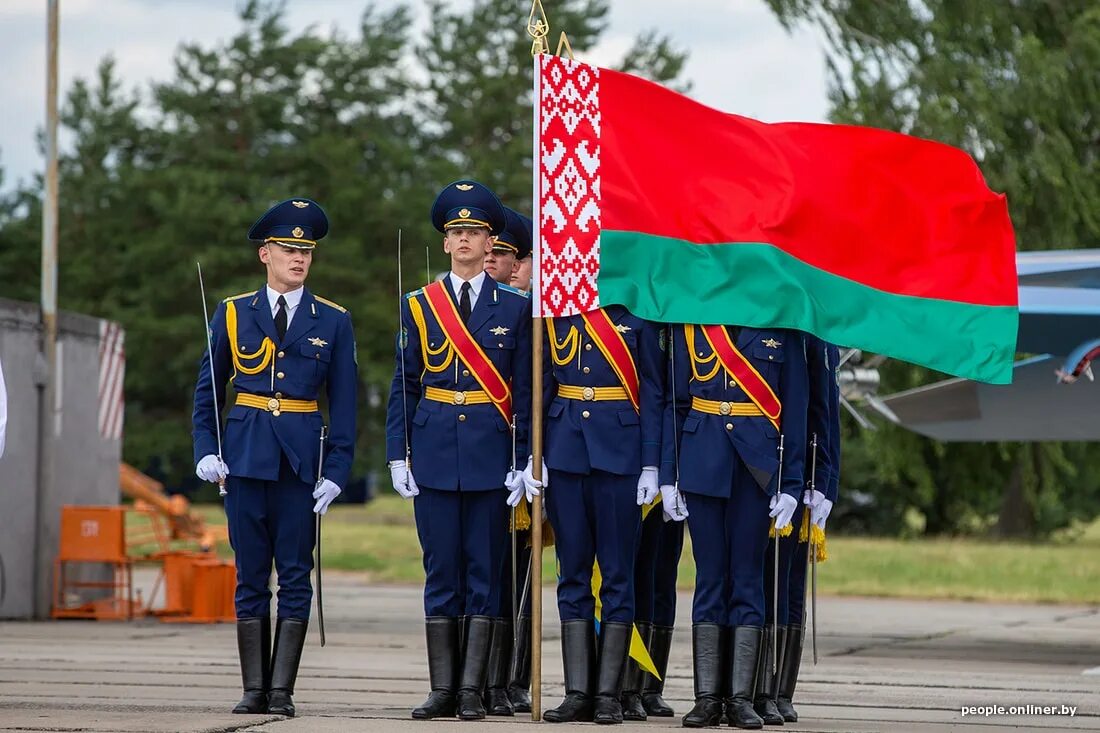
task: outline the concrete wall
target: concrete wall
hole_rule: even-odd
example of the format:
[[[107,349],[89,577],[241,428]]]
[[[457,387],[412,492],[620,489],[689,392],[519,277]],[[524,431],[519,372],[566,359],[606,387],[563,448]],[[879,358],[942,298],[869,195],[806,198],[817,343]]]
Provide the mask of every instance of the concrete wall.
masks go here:
[[[6,452],[0,460],[0,567],[4,595],[0,600],[0,618],[47,617],[52,597],[52,570],[59,543],[60,510],[64,504],[111,505],[119,504],[118,466],[121,454],[121,441],[102,439],[98,429],[99,319],[76,314],[60,313],[58,358],[61,384],[57,416],[49,430],[52,459],[48,485],[39,486],[38,464],[39,440],[39,402],[45,375],[40,349],[40,316],[38,306],[0,298],[0,355],[7,384],[9,413]]]

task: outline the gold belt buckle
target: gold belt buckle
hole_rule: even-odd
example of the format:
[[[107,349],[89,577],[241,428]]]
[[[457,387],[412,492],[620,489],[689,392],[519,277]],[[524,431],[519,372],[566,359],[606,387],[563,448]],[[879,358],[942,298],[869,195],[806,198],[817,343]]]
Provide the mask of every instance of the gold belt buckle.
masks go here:
[[[270,398],[267,403],[267,410],[277,417],[281,414],[280,405],[280,401],[275,398]]]
[[[454,404],[461,405],[465,403],[466,399],[466,393],[462,391],[458,391],[454,393],[453,400]]]
[[[722,401],[719,406],[719,411],[720,415],[727,416],[731,413],[732,407],[730,402]]]
[[[589,386],[585,386],[582,391],[582,396],[584,401],[593,401],[595,398],[595,389]]]

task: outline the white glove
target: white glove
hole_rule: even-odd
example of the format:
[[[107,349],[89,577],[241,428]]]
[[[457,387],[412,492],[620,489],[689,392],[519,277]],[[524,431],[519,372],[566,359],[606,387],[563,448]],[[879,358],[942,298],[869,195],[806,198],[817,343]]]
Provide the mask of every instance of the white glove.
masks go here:
[[[804,503],[812,509],[820,505],[822,501],[825,501],[825,497],[823,493],[815,489],[805,489],[803,496]]]
[[[212,483],[218,483],[226,479],[229,474],[229,467],[216,455],[210,454],[203,457],[196,466],[196,474],[201,480]]]
[[[326,513],[329,506],[341,493],[341,488],[331,481],[327,479],[323,479],[311,495],[317,500],[313,509],[314,513],[322,515]]]
[[[658,468],[653,466],[643,467],[637,486],[637,504],[640,506],[652,503],[659,492]]]
[[[685,501],[678,489],[675,485],[662,485],[660,489],[662,500],[662,506],[665,521],[683,521],[689,516]]]
[[[510,506],[516,506],[525,494],[527,501],[533,501],[533,498],[541,493],[541,489],[548,484],[548,470],[544,460],[542,464],[542,480],[536,480],[533,475],[533,457],[529,457],[528,464],[520,475],[521,480],[519,484],[510,483],[511,492],[507,501]]]
[[[399,460],[390,462],[391,480],[394,490],[404,498],[409,498],[419,495],[419,490],[411,472],[408,468],[405,460]]]
[[[513,507],[517,506],[524,496],[523,471],[510,470],[506,475],[505,480],[505,488],[509,491],[509,495],[506,501],[508,505]]]
[[[788,494],[783,493],[779,493],[778,496],[772,496],[770,503],[771,510],[769,516],[775,519],[775,530],[781,530],[790,525],[798,503],[796,499]]]
[[[818,506],[811,508],[811,521],[824,531],[827,519],[833,506],[833,502],[827,499],[823,498]]]

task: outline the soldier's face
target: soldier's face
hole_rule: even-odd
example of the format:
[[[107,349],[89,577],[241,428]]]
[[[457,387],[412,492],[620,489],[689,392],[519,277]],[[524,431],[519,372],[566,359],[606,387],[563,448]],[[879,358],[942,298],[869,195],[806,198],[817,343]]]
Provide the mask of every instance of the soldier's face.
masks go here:
[[[516,267],[516,260],[515,253],[505,250],[490,249],[484,260],[484,267],[487,274],[499,283],[509,284]]]
[[[491,242],[488,228],[457,228],[448,230],[445,234],[443,242],[445,252],[449,254],[454,262],[464,264],[482,263],[491,249]]]
[[[313,251],[273,244],[269,244],[259,248],[259,259],[266,265],[268,276],[268,283],[272,288],[281,292],[286,292],[302,286],[307,278],[313,255]]]
[[[520,290],[527,291],[530,289],[530,285],[532,273],[532,258],[530,256],[518,261],[511,277],[510,285]]]

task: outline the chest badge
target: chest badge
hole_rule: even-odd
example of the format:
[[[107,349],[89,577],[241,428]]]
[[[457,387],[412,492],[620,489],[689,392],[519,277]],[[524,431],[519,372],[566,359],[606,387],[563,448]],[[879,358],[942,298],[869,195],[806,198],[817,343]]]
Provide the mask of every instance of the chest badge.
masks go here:
[[[323,339],[316,337],[312,337],[308,339],[311,344],[318,347],[323,347],[329,343]]]
[[[781,342],[771,338],[762,341],[763,344],[769,348],[774,349],[778,349],[782,345]]]
[[[619,324],[614,328],[621,333],[625,333],[631,331],[631,327],[625,324]]]
[[[498,336],[502,336],[508,333],[510,329],[508,327],[498,326],[493,328],[490,332]]]

